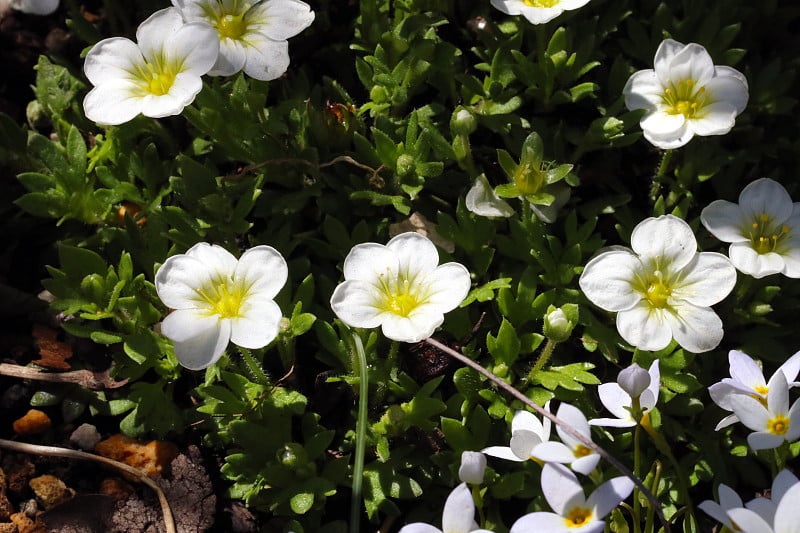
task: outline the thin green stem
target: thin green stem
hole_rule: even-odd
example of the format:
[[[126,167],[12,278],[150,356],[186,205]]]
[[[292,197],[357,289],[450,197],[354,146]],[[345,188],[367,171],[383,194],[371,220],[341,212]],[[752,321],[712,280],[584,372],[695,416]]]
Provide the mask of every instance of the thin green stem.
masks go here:
[[[632,480],[634,485],[638,487],[654,508],[664,529],[664,533],[670,533],[670,527],[663,514],[660,504],[648,487],[626,466],[589,438],[575,430],[572,426],[535,403],[521,392],[498,377],[476,362],[470,359],[461,353],[432,338],[427,338],[425,342],[448,354],[485,377],[509,394],[542,416],[550,420],[561,427],[567,433],[591,450],[597,453],[623,474]]]
[[[532,368],[528,374],[528,380],[531,380],[548,362],[553,352],[555,347],[558,343],[553,341],[552,339],[548,339],[544,347],[540,353],[539,357]]]
[[[641,453],[640,449],[641,433],[641,427],[638,423],[634,430],[634,463],[633,472],[636,477],[640,477],[641,465]],[[633,525],[633,529],[634,533],[641,533],[641,521],[640,517],[641,511],[641,504],[639,498],[639,491],[638,487],[634,487],[633,494],[633,510],[632,512],[634,516]]]
[[[359,533],[364,463],[366,444],[366,429],[368,421],[368,371],[365,351],[360,337],[354,332],[353,337],[359,377],[359,394],[358,415],[356,429],[356,444],[353,468],[351,506],[350,533]]]
[[[660,461],[656,460],[652,469],[653,473],[651,487],[651,491],[655,494],[657,493],[660,482],[662,470],[662,465]],[[655,511],[652,507],[648,509],[645,526],[645,533],[654,533],[654,517]]]
[[[674,149],[667,149],[664,153],[652,183],[650,193],[650,198],[654,203],[658,198],[661,186],[668,170],[674,153]]]

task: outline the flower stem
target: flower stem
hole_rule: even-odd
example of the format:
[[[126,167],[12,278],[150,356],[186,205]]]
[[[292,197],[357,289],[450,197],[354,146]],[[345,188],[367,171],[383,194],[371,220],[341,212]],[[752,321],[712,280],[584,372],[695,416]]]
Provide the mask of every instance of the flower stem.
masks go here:
[[[254,382],[264,386],[270,386],[270,380],[263,370],[260,364],[253,356],[249,349],[239,347],[239,350],[244,364],[244,368],[248,375]]]
[[[657,201],[662,183],[668,170],[674,153],[674,149],[667,149],[664,153],[651,185],[650,195],[651,201],[655,203]]]
[[[529,382],[547,363],[552,355],[555,347],[558,343],[550,339],[548,339],[538,358],[536,362],[528,374],[528,378]]]
[[[641,461],[640,445],[641,435],[641,427],[638,423],[634,430],[634,463],[633,472],[636,477],[640,477]],[[634,487],[633,494],[633,506],[632,513],[634,517],[633,524],[633,529],[634,533],[641,533],[641,521],[640,517],[641,511],[641,504],[639,498],[639,491],[638,487]]]
[[[360,337],[353,331],[353,338],[358,366],[359,382],[359,396],[358,413],[356,429],[356,445],[354,458],[352,482],[350,522],[349,533],[359,533],[360,527],[360,518],[364,462],[366,443],[366,428],[368,420],[368,371],[365,351]]]
[[[567,433],[591,450],[600,455],[624,475],[632,480],[634,484],[648,500],[656,512],[663,527],[663,532],[667,533],[671,531],[669,524],[665,518],[659,502],[650,490],[630,469],[604,449],[576,430],[564,421],[535,403],[517,389],[503,381],[481,365],[455,350],[433,338],[429,338],[424,341],[446,353],[485,377],[509,394],[527,406],[540,415],[547,418],[564,429]]]

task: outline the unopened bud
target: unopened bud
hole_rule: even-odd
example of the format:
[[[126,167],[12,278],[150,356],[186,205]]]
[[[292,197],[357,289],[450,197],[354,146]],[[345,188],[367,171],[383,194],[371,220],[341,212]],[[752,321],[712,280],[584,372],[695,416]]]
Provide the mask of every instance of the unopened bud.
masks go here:
[[[484,474],[487,462],[484,454],[480,452],[468,451],[463,451],[461,458],[461,464],[458,471],[459,479],[463,482],[473,484],[479,484],[483,482]]]
[[[562,342],[568,339],[577,321],[578,306],[574,304],[566,304],[559,309],[551,305],[544,319],[543,334],[550,340],[557,343]]]
[[[409,154],[401,154],[397,159],[396,164],[397,174],[402,177],[406,177],[410,176],[414,174],[416,169],[416,164],[415,160],[413,156]]]
[[[477,127],[477,121],[470,111],[464,108],[459,108],[452,116],[450,125],[452,133],[455,135],[468,135],[474,132]]]
[[[637,364],[634,363],[620,372],[617,379],[619,386],[628,394],[633,398],[639,398],[643,392],[647,389],[651,382],[651,375]]]

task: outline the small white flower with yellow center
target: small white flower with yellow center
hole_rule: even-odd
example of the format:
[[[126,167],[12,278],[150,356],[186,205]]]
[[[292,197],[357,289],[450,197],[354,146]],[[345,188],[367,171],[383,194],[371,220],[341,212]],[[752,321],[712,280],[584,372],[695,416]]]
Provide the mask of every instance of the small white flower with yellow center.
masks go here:
[[[216,30],[220,48],[219,57],[208,75],[227,76],[243,70],[247,75],[260,80],[272,80],[281,76],[287,69],[290,62],[287,39],[300,33],[313,22],[315,15],[307,3],[297,0],[172,0],[173,5],[178,8],[187,22],[203,22],[210,25]]]
[[[565,430],[561,425],[557,425],[556,430],[562,442],[546,441],[534,446],[530,453],[531,458],[546,462],[567,463],[575,471],[587,475],[594,470],[600,459],[600,455],[587,446],[580,440]],[[588,440],[591,441],[590,427],[585,416],[578,408],[563,402],[555,415]]]
[[[732,243],[729,249],[729,256],[736,269],[757,279],[771,274],[780,273],[792,278],[800,278],[800,203],[794,203],[785,188],[775,181],[768,178],[762,178],[749,183],[740,194],[738,204],[723,200],[716,200],[702,210],[701,219],[704,226],[719,240]]]
[[[543,24],[555,18],[565,11],[578,9],[588,3],[590,0],[491,0],[491,5],[504,13],[511,15],[522,15],[533,24]]]
[[[511,526],[510,533],[527,533],[536,532],[559,533],[601,533],[606,525],[603,518],[629,496],[634,486],[633,482],[626,477],[613,478],[600,485],[587,499],[575,475],[562,465],[549,463],[543,467],[541,478],[541,488],[546,500],[554,512],[534,512],[521,517]]]
[[[406,232],[392,238],[387,244],[365,243],[354,246],[345,259],[343,268],[345,281],[337,286],[331,298],[331,307],[341,321],[352,327],[367,328],[382,327],[383,334],[390,339],[402,342],[414,343],[429,337],[444,320],[444,314],[457,307],[466,297],[471,284],[469,271],[462,265],[454,262],[438,265],[439,257],[435,246],[428,238],[413,232]]]
[[[739,71],[727,66],[715,66],[705,47],[695,43],[685,45],[668,38],[661,43],[655,54],[654,69],[641,70],[631,76],[623,90],[626,105],[630,110],[643,109],[647,111],[640,122],[645,138],[658,148],[671,149],[685,145],[696,135],[704,136],[725,134],[731,130],[737,117],[745,108],[749,97],[747,80]]]
[[[115,125],[125,123],[139,114],[156,118],[180,114],[202,89],[202,77],[216,61],[219,48],[213,29],[207,25],[198,23],[185,24],[176,9],[168,8],[155,12],[137,28],[137,44],[125,38],[115,37],[100,41],[90,50],[85,60],[84,71],[88,79],[95,86],[86,96],[83,104],[86,117],[100,124]]]
[[[420,522],[409,524],[400,529],[400,533],[493,533],[489,530],[479,529],[474,520],[475,506],[471,493],[466,483],[461,483],[449,495],[445,503],[442,515],[442,530],[430,524]]]
[[[511,423],[511,437],[509,446],[491,446],[480,451],[485,454],[491,456],[518,462],[525,461],[531,459],[537,460],[532,455],[532,450],[541,443],[549,441],[551,430],[551,421],[544,417],[542,422],[533,414],[527,411],[517,411],[514,416]],[[549,413],[549,401],[543,406]]]
[[[280,308],[273,300],[287,281],[288,267],[282,255],[272,247],[262,245],[246,250],[238,260],[229,252],[220,246],[199,242],[185,253],[169,257],[157,272],[155,282],[157,293],[164,304],[173,310],[161,324],[161,333],[173,341],[176,356],[182,366],[194,370],[203,369],[215,363],[221,356],[230,341],[243,348],[256,349],[264,347],[277,337],[282,316]]]
[[[748,435],[747,441],[751,449],[755,450],[776,448],[786,441],[790,442],[796,440],[800,437],[800,401],[797,401],[789,408],[789,387],[786,376],[779,370],[772,377],[767,385],[768,389],[766,403],[749,395],[738,394],[730,396],[728,401],[734,413],[743,424],[755,432]]]
[[[724,299],[733,289],[736,279],[736,270],[725,255],[709,252],[697,253],[697,244],[693,232],[686,222],[672,215],[646,219],[635,227],[631,236],[631,249],[619,246],[610,248],[589,260],[579,280],[579,285],[588,299],[606,311],[617,312],[616,324],[620,335],[629,343],[640,349],[654,351],[664,349],[673,338],[684,348],[695,353],[705,352],[716,347],[723,337],[722,322],[710,306]]]

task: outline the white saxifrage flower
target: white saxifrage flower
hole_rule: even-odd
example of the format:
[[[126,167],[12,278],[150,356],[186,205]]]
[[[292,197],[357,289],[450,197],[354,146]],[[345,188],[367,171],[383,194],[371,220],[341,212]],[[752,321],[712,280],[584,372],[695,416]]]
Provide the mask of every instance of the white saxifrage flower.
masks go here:
[[[512,432],[509,447],[494,446],[483,449],[482,452],[487,455],[518,462],[533,459],[532,450],[541,443],[549,441],[551,430],[551,422],[547,417],[541,421],[534,415],[527,411],[518,411],[512,419],[511,428]],[[549,401],[543,407],[549,411]]]
[[[284,74],[290,63],[287,39],[300,33],[313,22],[315,15],[308,4],[299,0],[172,0],[173,5],[178,8],[186,22],[203,22],[213,27],[216,31],[219,44],[219,57],[208,75],[227,76],[243,70],[247,75],[260,80],[273,80]]]
[[[100,124],[117,125],[127,122],[139,114],[156,118],[180,114],[186,105],[190,104],[202,88],[202,77],[216,61],[219,47],[212,28],[205,24],[197,23],[185,24],[177,10],[168,8],[155,12],[137,28],[137,44],[123,37],[114,37],[100,41],[90,50],[85,60],[84,69],[86,76],[95,87],[86,96],[83,104],[86,117]]]
[[[716,348],[723,336],[722,322],[710,306],[724,299],[735,286],[736,270],[724,255],[708,252],[698,253],[696,240],[690,227],[685,221],[672,215],[646,219],[636,226],[631,235],[631,248],[613,247],[589,260],[579,280],[579,285],[588,299],[604,310],[617,313],[616,324],[620,335],[629,343],[643,350],[657,351],[666,347],[673,338],[684,348],[695,353],[703,352]]]
[[[600,485],[587,499],[575,475],[562,465],[549,463],[543,467],[541,478],[542,491],[548,503],[554,512],[534,512],[521,517],[511,526],[510,533],[529,533],[533,532],[560,533],[601,533],[606,525],[603,518],[629,496],[634,486],[633,482],[626,477],[613,478]]]
[[[229,252],[220,246],[199,242],[185,253],[169,257],[157,272],[155,280],[156,289],[160,298],[173,311],[162,321],[161,332],[174,343],[175,353],[181,365],[192,370],[203,369],[215,363],[221,356],[230,341],[243,348],[256,349],[264,347],[277,337],[282,316],[280,308],[273,300],[287,281],[288,267],[282,255],[272,247],[262,245],[246,250],[238,260]]]
[[[743,424],[755,432],[748,435],[748,444],[752,450],[769,449],[778,447],[785,441],[791,442],[800,438],[800,399],[789,408],[789,388],[785,375],[779,371],[774,374],[767,385],[768,389],[766,402],[748,395],[740,394],[731,395],[728,401],[734,413]]]
[[[734,411],[729,400],[733,395],[742,394],[755,398],[763,404],[767,402],[767,396],[769,389],[762,370],[753,359],[741,351],[730,350],[729,357],[730,378],[725,378],[709,387],[709,393],[712,400],[720,407],[728,411]],[[789,358],[776,372],[782,372],[791,387],[800,387],[800,382],[795,381],[800,371],[800,351]],[[734,413],[723,419],[714,429],[718,430],[739,421]]]
[[[439,257],[435,246],[428,238],[413,232],[406,232],[392,238],[387,244],[365,243],[354,246],[345,259],[343,268],[345,280],[337,286],[331,298],[331,307],[341,321],[352,327],[371,328],[381,326],[384,336],[395,341],[414,343],[429,337],[444,320],[444,314],[457,307],[465,299],[471,284],[469,272],[463,265],[454,262],[438,265]]]
[[[749,183],[740,194],[738,204],[723,200],[716,200],[702,210],[701,219],[704,226],[719,240],[732,243],[728,253],[732,262],[737,269],[756,278],[761,278],[771,274],[780,273],[792,278],[800,278],[800,203],[794,203],[784,187],[770,178],[762,178]]]
[[[461,463],[458,472],[458,476],[461,481],[465,483],[475,484],[479,484],[483,482],[487,461],[485,456],[482,452],[468,451],[463,451],[461,457]]]
[[[489,183],[485,175],[481,174],[476,179],[473,185],[468,192],[465,199],[465,204],[468,210],[480,216],[487,217],[509,217],[513,215],[514,211],[509,204],[497,195]]]
[[[634,398],[638,398],[638,408],[643,414],[655,407],[659,395],[660,381],[659,360],[655,359],[647,372],[636,364],[634,364],[620,372],[617,383],[609,383],[601,384],[598,388],[598,393],[602,404],[617,418],[605,418],[593,419],[589,421],[590,425],[613,427],[634,427],[638,422],[632,415]]]
[[[428,524],[419,522],[404,526],[398,533],[492,533],[488,530],[479,529],[474,521],[475,509],[472,497],[466,483],[460,483],[451,493],[445,503],[442,516],[442,530]]]
[[[727,515],[727,511],[731,509],[743,507],[743,502],[740,496],[732,489],[721,482],[718,489],[719,503],[712,500],[705,500],[698,505],[698,508],[725,526],[731,531],[736,531],[731,518]]]
[[[755,512],[768,523],[773,523],[775,518],[778,506],[783,500],[785,494],[794,486],[800,484],[800,480],[793,474],[789,470],[783,469],[774,478],[769,491],[769,497],[759,496],[747,502],[745,507]],[[800,501],[795,501],[794,505],[800,505]]]
[[[743,508],[727,510],[728,517],[738,526],[736,530],[745,533],[800,533],[800,522],[797,509],[800,504],[800,483],[794,483],[783,495],[777,505],[772,520],[768,520],[754,510]]]
[[[562,442],[543,442],[535,446],[530,453],[532,457],[545,462],[566,463],[575,471],[587,475],[596,468],[601,456],[595,452],[581,441],[569,433],[559,425],[555,429]],[[563,402],[559,407],[556,415],[579,434],[591,441],[590,427],[585,416],[578,408]]]
[[[726,134],[734,127],[735,118],[745,109],[748,99],[748,85],[746,79],[739,71],[727,66],[715,66],[705,47],[695,43],[686,45],[667,38],[660,45],[655,54],[654,69],[641,70],[631,76],[623,90],[626,105],[629,110],[645,109],[646,113],[640,122],[645,138],[655,146],[664,149],[672,149],[685,145],[696,135],[702,136]]]
[[[504,13],[511,15],[522,15],[533,24],[543,24],[555,18],[565,11],[577,9],[587,4],[590,0],[491,0],[491,5]]]

